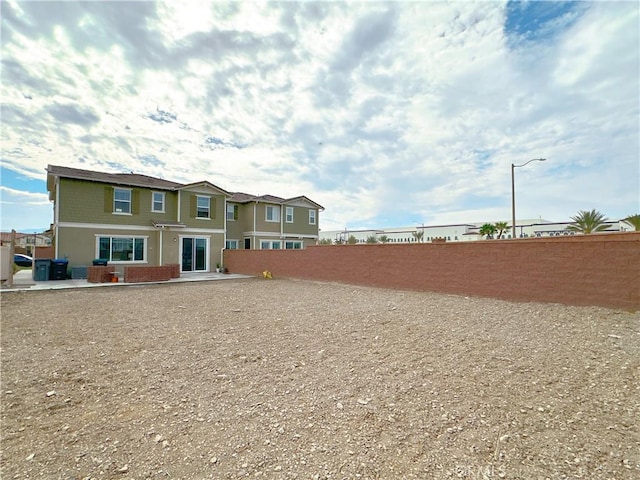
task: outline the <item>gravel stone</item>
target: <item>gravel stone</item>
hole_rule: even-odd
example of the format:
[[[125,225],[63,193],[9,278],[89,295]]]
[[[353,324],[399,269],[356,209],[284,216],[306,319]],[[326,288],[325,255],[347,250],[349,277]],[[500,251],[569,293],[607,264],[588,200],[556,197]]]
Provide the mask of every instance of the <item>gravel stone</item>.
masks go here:
[[[429,479],[452,478],[562,479],[640,479],[640,314],[602,308],[507,302],[491,299],[401,291],[275,278],[51,291],[6,292],[1,295],[1,442],[0,478],[7,479],[208,479],[267,478],[278,479]]]

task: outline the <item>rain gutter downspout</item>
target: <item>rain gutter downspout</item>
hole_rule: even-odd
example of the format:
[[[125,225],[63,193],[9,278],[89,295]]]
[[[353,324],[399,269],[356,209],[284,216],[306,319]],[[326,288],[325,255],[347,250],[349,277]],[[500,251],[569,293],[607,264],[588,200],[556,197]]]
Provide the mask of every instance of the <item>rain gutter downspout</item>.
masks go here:
[[[281,204],[280,221],[280,234],[281,244],[281,248],[283,247],[284,239],[284,212],[282,212],[282,208],[284,205],[285,204]]]
[[[55,231],[54,235],[55,241],[55,247],[54,258],[59,258],[59,213],[60,191],[60,184],[59,177],[56,177],[55,184],[56,182],[56,195],[54,217],[55,215],[55,228],[54,226]]]
[[[159,266],[163,266],[163,234],[164,226],[160,226],[159,245]]]
[[[253,225],[253,233],[254,237],[252,242],[253,246],[253,249],[255,249],[256,228],[257,210],[258,201],[255,201],[254,206]]]

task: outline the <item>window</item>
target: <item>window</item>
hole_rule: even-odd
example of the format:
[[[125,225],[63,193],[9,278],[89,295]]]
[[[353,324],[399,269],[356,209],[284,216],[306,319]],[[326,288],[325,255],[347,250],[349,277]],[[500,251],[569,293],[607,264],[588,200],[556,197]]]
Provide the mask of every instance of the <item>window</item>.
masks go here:
[[[131,190],[129,189],[114,188],[114,212],[116,213],[131,214]]]
[[[302,249],[302,241],[286,241],[285,244],[285,249]]]
[[[228,204],[226,206],[226,218],[229,222],[230,221],[238,220],[238,205]]]
[[[210,217],[210,197],[197,196],[196,208],[196,218],[200,218],[209,219]]]
[[[225,248],[228,249],[238,249],[238,240],[226,240],[225,244]]]
[[[273,206],[267,205],[266,208],[266,221],[269,222],[279,222],[280,220],[280,207],[278,206]]]
[[[165,212],[165,192],[152,192],[152,212]]]
[[[111,262],[141,262],[145,261],[146,242],[146,237],[98,237],[98,253],[97,258],[106,259]]]
[[[294,208],[289,206],[285,208],[285,219],[286,223],[293,223],[294,219]]]
[[[316,210],[309,210],[309,224],[312,225],[316,225]]]
[[[275,241],[261,240],[260,243],[260,249],[281,249],[281,241]]]

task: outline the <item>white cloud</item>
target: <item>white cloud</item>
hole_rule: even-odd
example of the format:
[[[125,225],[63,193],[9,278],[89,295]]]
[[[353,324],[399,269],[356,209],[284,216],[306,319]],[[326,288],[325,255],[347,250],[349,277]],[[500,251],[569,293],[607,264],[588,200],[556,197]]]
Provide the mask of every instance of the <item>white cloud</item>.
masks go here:
[[[510,46],[506,36],[504,3],[387,2],[354,4],[338,2],[232,3],[195,1],[186,4],[137,2],[57,3],[47,12],[27,3],[9,4],[3,17],[2,122],[1,148],[4,166],[41,178],[48,163],[100,170],[133,171],[184,182],[206,179],[226,189],[283,196],[306,195],[326,206],[320,228],[395,225],[415,221],[467,221],[510,216],[510,164],[547,156],[548,162],[518,170],[518,211],[524,215],[564,220],[581,208],[596,208],[618,217],[639,209],[638,6],[631,2],[596,2],[552,25],[554,35]]]

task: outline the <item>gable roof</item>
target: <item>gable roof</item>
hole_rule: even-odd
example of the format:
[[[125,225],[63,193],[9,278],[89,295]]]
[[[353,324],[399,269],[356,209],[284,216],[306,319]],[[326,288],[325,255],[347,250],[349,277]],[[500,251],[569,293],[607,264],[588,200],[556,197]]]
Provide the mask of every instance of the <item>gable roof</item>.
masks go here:
[[[202,181],[178,186],[177,189],[185,190],[186,189],[192,189],[196,187],[202,187],[206,189],[209,188],[218,191],[226,196],[231,196],[231,194],[225,190],[207,181]]]
[[[47,170],[48,176],[75,179],[114,184],[171,190],[182,186],[182,184],[158,178],[131,172],[129,173],[108,173],[92,171],[60,166],[48,165]],[[50,191],[53,186],[49,182],[47,186]]]
[[[228,201],[238,203],[261,202],[279,204],[284,204],[296,201],[304,201],[308,202],[320,210],[325,210],[322,206],[314,202],[305,196],[299,196],[288,199],[266,194],[258,196],[240,192],[229,192],[208,181],[201,181],[188,184],[183,184],[137,173],[107,173],[54,165],[47,165],[47,188],[51,196],[54,189],[53,178],[66,178],[129,186],[151,188],[162,190],[178,190],[199,187],[211,188],[229,197]]]
[[[241,192],[234,192],[228,201],[231,202],[240,203],[261,202],[279,204],[285,204],[292,203],[296,201],[305,201],[311,204],[321,210],[325,208],[305,196],[299,196],[286,199],[271,195],[263,195],[257,196]]]
[[[285,200],[283,198],[271,195],[264,195],[258,196],[250,194],[239,192],[234,192],[229,200],[229,201],[239,203],[260,202],[273,203],[280,204]]]
[[[304,196],[299,196],[290,198],[283,201],[283,203],[292,203],[298,201],[307,202],[311,204],[320,210],[324,210],[324,207],[317,203],[313,201],[307,197],[303,195]]]

